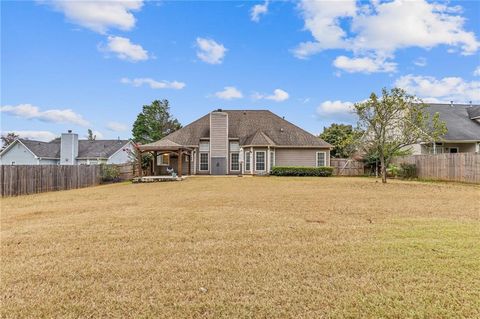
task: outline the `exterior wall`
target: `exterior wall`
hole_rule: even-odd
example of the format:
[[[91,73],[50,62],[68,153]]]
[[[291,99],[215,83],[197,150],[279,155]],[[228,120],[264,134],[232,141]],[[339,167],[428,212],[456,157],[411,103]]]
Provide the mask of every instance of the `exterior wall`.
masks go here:
[[[211,175],[222,175],[228,173],[228,141],[228,114],[224,112],[215,111],[210,113],[210,167],[209,167]]]
[[[115,153],[107,160],[107,164],[122,164],[130,162],[132,162],[132,159],[131,154],[134,154],[135,150],[133,145],[131,142],[124,146]]]
[[[440,146],[437,145],[437,154],[445,153],[449,153],[449,149],[448,151],[447,148],[453,148],[457,147],[459,153],[476,153],[476,143],[444,143]],[[416,144],[411,146],[412,155],[425,155],[432,154],[431,145],[427,144]]]
[[[106,164],[107,162],[107,160],[103,158],[90,158],[88,159],[77,159],[76,162],[77,165],[91,165]]]
[[[59,159],[40,159],[39,162],[40,165],[58,165],[59,163]]]
[[[0,165],[11,165],[13,161],[17,165],[38,165],[38,160],[32,153],[29,149],[19,142],[15,142],[15,144],[0,157]]]
[[[316,153],[321,151],[326,152],[326,165],[329,166],[330,164],[330,153],[329,149],[313,149],[291,148],[276,148],[275,165],[278,166],[299,166],[316,167]]]

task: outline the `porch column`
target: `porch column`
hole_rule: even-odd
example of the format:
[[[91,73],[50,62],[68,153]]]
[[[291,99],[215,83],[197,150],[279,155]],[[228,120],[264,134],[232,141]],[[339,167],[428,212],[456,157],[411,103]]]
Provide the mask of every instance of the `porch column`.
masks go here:
[[[177,171],[178,169],[177,175],[180,177],[182,177],[182,152],[180,149],[177,154],[178,154],[177,167]]]
[[[137,149],[137,160],[138,164],[137,162],[138,173],[138,177],[142,177],[143,174],[142,169],[142,153],[141,151]]]
[[[192,150],[189,154],[188,159],[188,175],[191,175],[191,170],[192,154]]]
[[[157,164],[158,158],[158,153],[159,152],[155,151],[153,153],[154,160],[153,158],[153,175],[156,176],[157,174],[158,162]]]

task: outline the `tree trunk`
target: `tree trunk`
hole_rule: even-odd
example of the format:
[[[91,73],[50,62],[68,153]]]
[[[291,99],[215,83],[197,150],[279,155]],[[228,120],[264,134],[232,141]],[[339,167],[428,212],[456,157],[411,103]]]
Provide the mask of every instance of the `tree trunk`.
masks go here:
[[[386,183],[387,182],[387,178],[386,163],[384,154],[380,154],[381,170],[382,183]]]

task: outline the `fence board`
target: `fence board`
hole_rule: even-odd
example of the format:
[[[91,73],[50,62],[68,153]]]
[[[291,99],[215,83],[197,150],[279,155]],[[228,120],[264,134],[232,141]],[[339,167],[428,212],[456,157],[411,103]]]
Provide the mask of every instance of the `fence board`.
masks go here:
[[[334,168],[333,174],[339,176],[361,176],[365,175],[365,163],[351,159],[343,158],[330,158],[330,166]]]
[[[475,183],[480,183],[480,154],[472,153],[453,153],[451,154],[421,155],[406,156],[393,158],[392,163],[396,164],[407,163],[416,165],[417,174],[419,178],[427,179]]]
[[[56,165],[16,165],[8,166],[0,165],[0,190],[1,196],[13,196],[38,193],[50,191],[73,189],[97,185],[101,183],[101,167],[98,165],[74,165],[70,166]]]

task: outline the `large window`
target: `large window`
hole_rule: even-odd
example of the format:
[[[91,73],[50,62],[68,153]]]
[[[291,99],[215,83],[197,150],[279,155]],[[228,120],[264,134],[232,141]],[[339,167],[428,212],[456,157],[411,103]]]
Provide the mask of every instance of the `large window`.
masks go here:
[[[255,152],[255,167],[256,171],[265,171],[265,151],[259,151]]]
[[[316,159],[317,167],[324,166],[326,166],[326,152],[317,152],[316,155],[317,158]]]
[[[157,165],[162,166],[166,166],[170,165],[170,157],[168,153],[166,153],[157,156]]]
[[[208,171],[209,169],[209,158],[208,153],[200,153],[200,171]]]
[[[251,169],[251,153],[250,151],[246,151],[245,154],[245,169],[246,171],[250,171]]]
[[[233,171],[238,171],[240,170],[239,163],[239,153],[231,153],[230,159],[230,170]]]

